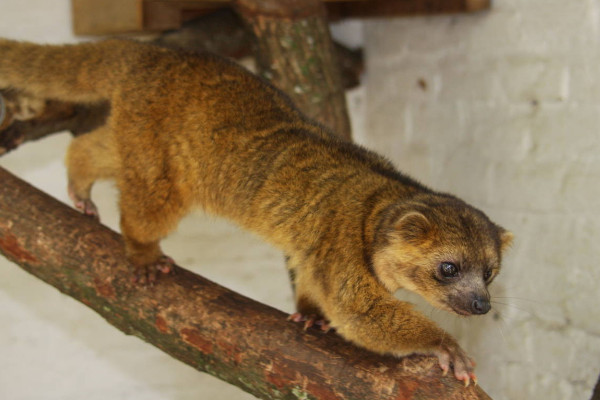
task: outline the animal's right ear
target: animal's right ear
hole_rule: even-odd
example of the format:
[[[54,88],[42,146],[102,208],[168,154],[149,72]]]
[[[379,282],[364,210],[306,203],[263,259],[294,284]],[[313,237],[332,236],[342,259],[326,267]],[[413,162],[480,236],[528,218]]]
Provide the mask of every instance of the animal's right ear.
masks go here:
[[[401,238],[410,243],[417,244],[421,243],[429,237],[432,231],[432,225],[428,218],[422,213],[418,211],[410,211],[399,217],[395,224],[395,232],[400,235]]]
[[[512,244],[514,237],[513,233],[504,229],[504,228],[499,227],[500,231],[500,246],[501,252],[505,252]]]

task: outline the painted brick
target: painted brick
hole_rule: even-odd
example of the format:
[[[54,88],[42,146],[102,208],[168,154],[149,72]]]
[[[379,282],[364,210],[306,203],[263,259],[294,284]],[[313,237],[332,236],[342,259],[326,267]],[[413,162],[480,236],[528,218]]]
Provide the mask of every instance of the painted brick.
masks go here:
[[[515,246],[506,258],[503,271],[491,289],[498,301],[491,316],[476,321],[437,317],[478,360],[481,383],[495,399],[524,398],[558,400],[570,398],[589,398],[600,368],[600,309],[597,305],[598,259],[597,244],[600,239],[600,90],[600,3],[593,0],[566,2],[559,0],[507,0],[494,3],[491,11],[475,15],[368,21],[364,29],[368,58],[364,142],[389,156],[401,169],[434,188],[452,192],[487,212],[492,218],[516,234]]]

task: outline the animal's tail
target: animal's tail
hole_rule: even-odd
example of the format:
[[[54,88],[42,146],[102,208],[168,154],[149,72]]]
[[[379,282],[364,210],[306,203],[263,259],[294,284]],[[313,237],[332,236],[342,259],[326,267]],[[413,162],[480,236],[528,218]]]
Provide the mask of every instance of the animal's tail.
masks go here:
[[[0,39],[0,88],[13,88],[25,91],[35,96],[73,102],[92,102],[109,99],[115,87],[115,81],[119,80],[124,67],[123,57],[131,46],[130,42],[113,40],[95,43],[87,43],[71,45],[41,45],[4,39]]]

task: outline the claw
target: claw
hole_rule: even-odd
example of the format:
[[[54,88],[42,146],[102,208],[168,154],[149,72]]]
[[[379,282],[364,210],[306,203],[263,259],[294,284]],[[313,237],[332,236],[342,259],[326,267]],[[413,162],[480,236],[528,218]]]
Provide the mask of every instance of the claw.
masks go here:
[[[443,370],[442,376],[445,376],[443,377],[447,376],[449,368],[448,370],[448,367],[442,366],[442,372]]]
[[[447,345],[443,347],[433,350],[432,353],[438,357],[438,364],[442,370],[442,376],[446,376],[451,369],[455,378],[463,383],[466,388],[473,382],[476,386],[477,382],[477,378],[473,371],[473,361],[465,355],[463,350],[456,344],[451,346]]]
[[[470,376],[472,379],[474,385],[476,386],[478,385],[478,381],[477,376],[473,373],[471,373]]]
[[[311,318],[308,318],[305,322],[303,328],[304,331],[306,331],[311,327],[313,326],[314,322],[315,321]]]

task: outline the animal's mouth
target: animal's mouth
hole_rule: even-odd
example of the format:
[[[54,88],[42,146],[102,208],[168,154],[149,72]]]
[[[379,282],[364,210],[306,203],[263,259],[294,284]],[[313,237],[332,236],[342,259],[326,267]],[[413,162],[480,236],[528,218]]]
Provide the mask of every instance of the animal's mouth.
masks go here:
[[[471,316],[472,314],[472,312],[456,307],[448,303],[445,304],[455,313],[462,316]]]

